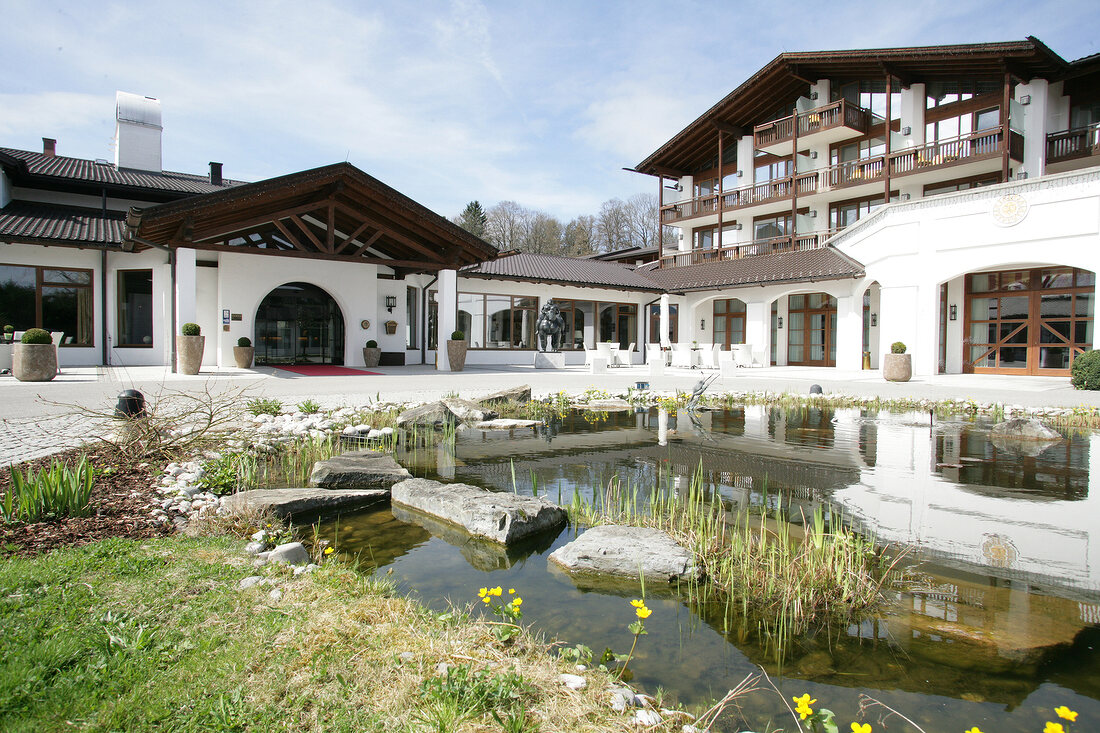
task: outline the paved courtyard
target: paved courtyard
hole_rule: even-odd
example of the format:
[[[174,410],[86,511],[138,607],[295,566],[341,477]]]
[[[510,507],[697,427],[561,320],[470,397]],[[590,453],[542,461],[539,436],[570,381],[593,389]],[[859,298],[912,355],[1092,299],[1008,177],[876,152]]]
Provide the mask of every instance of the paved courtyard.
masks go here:
[[[390,401],[430,400],[452,393],[474,397],[512,386],[531,384],[536,397],[563,390],[576,394],[590,387],[619,393],[643,380],[655,391],[691,390],[701,377],[715,372],[668,368],[663,376],[651,377],[647,366],[621,367],[596,376],[582,366],[553,371],[520,366],[470,367],[459,373],[440,373],[431,366],[377,367],[378,375],[307,377],[272,368],[244,370],[233,368],[207,369],[195,376],[173,374],[163,367],[66,367],[55,380],[45,383],[21,383],[10,377],[0,377],[0,465],[29,459],[76,445],[93,432],[92,422],[78,415],[80,408],[96,411],[110,410],[124,389],[137,389],[150,396],[175,392],[246,390],[248,396],[275,397],[288,406],[310,398],[325,407],[356,406],[377,400]],[[735,376],[718,378],[710,392],[749,391],[808,393],[811,385],[820,384],[824,392],[889,398],[968,399],[1009,405],[1071,407],[1083,405],[1100,407],[1100,392],[1080,392],[1071,388],[1067,378],[984,375],[940,375],[915,378],[907,383],[886,383],[878,371],[844,371],[828,368],[770,367],[738,370]]]

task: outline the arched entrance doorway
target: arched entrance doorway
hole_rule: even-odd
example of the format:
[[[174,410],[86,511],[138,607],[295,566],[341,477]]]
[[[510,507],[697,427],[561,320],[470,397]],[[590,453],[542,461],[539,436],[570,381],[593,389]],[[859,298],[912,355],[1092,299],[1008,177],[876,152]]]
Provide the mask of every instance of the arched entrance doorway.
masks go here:
[[[255,324],[256,342],[255,360],[257,365],[321,364],[342,365],[344,360],[344,320],[338,305],[329,294],[317,286],[295,281],[275,288],[263,299],[257,311]]]

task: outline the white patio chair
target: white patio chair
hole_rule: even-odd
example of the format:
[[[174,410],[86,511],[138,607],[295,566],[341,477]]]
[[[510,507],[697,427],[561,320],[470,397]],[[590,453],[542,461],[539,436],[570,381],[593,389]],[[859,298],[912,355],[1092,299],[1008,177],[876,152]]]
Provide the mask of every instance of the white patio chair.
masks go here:
[[[636,342],[631,342],[625,350],[619,349],[613,353],[618,366],[630,366],[632,363],[632,356]]]
[[[753,367],[751,344],[737,344],[732,347],[734,363],[739,367]]]
[[[58,348],[63,342],[64,332],[51,332],[52,341],[55,349],[55,360],[57,364],[57,373],[61,373],[60,357]]]
[[[691,368],[693,365],[693,354],[690,343],[676,343],[672,345],[672,355],[671,366],[676,367]]]
[[[584,366],[591,366],[592,359],[597,353],[595,349],[591,349],[586,345],[582,344],[582,348],[584,349],[585,358],[584,362]]]
[[[702,344],[698,351],[699,366],[705,368],[718,368],[717,358],[719,348],[721,347],[717,344]]]
[[[665,358],[665,353],[659,344],[646,344],[646,360],[648,364],[661,363],[663,366]]]

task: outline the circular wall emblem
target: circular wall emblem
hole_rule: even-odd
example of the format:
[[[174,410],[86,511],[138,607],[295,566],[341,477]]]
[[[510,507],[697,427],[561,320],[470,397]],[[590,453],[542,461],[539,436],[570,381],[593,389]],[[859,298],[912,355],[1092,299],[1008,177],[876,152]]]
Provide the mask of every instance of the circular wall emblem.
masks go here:
[[[1007,194],[997,199],[994,203],[992,213],[993,218],[996,224],[1003,227],[1014,226],[1024,219],[1028,211],[1028,204],[1025,198],[1018,194]]]
[[[365,319],[360,322],[361,328],[365,330],[370,328],[370,321]]]
[[[1014,545],[1008,537],[997,534],[987,534],[982,544],[982,552],[984,557],[993,567],[1002,568],[1010,568],[1018,558],[1018,552]]]

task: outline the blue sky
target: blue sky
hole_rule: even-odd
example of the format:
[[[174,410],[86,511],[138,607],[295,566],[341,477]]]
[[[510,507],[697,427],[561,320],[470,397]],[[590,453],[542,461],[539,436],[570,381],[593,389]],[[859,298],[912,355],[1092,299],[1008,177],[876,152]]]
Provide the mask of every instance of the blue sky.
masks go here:
[[[277,2],[43,2],[0,0],[0,146],[40,150],[42,136],[57,138],[59,154],[113,160],[114,92],[121,89],[162,100],[164,168],[202,174],[211,160],[223,161],[228,178],[257,180],[345,159],[443,215],[452,217],[472,198],[487,206],[508,198],[566,219],[597,211],[603,200],[656,190],[655,180],[620,170],[634,165],[781,51],[1019,40],[1034,34],[1067,60],[1100,52],[1100,6],[1093,0],[1046,2],[935,0],[907,3],[806,1],[738,2],[480,2],[476,0],[421,0],[417,2]]]

